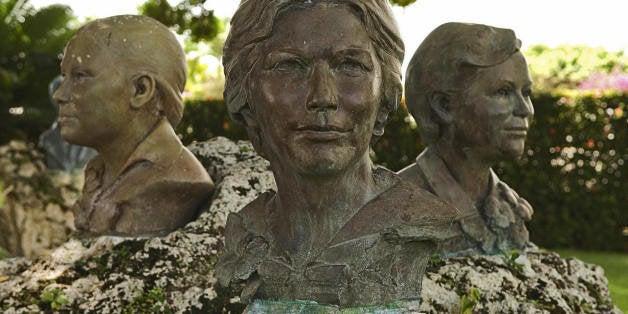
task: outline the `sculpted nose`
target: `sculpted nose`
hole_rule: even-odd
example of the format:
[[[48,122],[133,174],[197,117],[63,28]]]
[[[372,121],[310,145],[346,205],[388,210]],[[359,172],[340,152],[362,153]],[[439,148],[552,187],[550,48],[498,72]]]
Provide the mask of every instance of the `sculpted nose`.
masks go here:
[[[66,82],[65,79],[64,79],[59,86],[53,95],[53,99],[59,104],[63,104],[69,102],[70,100],[70,92]]]
[[[525,118],[531,118],[534,114],[534,109],[530,97],[519,95],[518,99],[513,112],[514,115],[517,116]]]
[[[330,67],[325,64],[318,64],[314,66],[309,82],[309,89],[306,104],[307,110],[312,112],[333,111],[337,110],[338,106],[337,94],[333,76]]]

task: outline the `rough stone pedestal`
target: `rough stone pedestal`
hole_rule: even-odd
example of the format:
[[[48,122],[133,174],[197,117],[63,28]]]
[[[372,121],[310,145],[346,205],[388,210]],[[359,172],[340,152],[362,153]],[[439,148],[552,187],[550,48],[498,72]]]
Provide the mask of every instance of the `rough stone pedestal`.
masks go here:
[[[90,239],[72,238],[48,255],[35,259],[17,258],[0,261],[0,313],[38,312],[109,313],[186,313],[190,312],[211,313],[241,313],[246,306],[239,303],[239,292],[219,288],[213,272],[213,266],[223,247],[223,231],[227,214],[240,208],[264,191],[274,188],[274,181],[267,162],[255,154],[248,142],[235,143],[224,138],[216,138],[208,141],[191,145],[191,149],[208,170],[217,187],[212,202],[197,219],[181,229],[161,238],[139,238],[101,237]],[[602,268],[573,259],[563,259],[551,252],[529,252],[515,259],[515,255],[499,256],[475,256],[432,260],[423,281],[422,300],[418,311],[429,313],[459,313],[462,305],[478,313],[621,313],[612,305]]]

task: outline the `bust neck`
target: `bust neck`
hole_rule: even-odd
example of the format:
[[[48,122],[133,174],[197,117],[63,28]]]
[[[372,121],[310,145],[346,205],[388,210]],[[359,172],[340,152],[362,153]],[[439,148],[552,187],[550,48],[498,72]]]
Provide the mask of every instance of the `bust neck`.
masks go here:
[[[130,120],[129,127],[124,134],[120,134],[117,138],[105,143],[101,143],[96,147],[94,147],[102,158],[104,164],[103,185],[108,186],[113,182],[122,171],[127,161],[142,141],[159,125],[160,119],[148,121],[137,121],[138,114],[135,118]]]
[[[468,147],[464,147],[461,145],[453,145],[442,141],[438,141],[431,146],[434,151],[444,162],[452,176],[477,206],[482,204],[488,192],[490,175],[490,169],[492,162],[488,161],[483,158],[483,153]]]
[[[273,232],[284,248],[290,252],[307,255],[314,248],[324,247],[351,217],[361,208],[372,199],[390,187],[380,185],[373,179],[373,164],[366,153],[359,162],[344,171],[331,175],[302,175],[281,167],[273,168],[277,184],[278,191],[270,205],[270,210],[276,214],[276,221],[274,225],[279,226]]]

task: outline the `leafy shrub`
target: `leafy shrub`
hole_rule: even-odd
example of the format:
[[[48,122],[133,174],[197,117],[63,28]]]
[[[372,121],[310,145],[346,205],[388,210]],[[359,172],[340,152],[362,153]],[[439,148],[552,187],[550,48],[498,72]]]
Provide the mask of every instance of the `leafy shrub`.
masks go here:
[[[182,120],[176,130],[182,141],[186,145],[195,140],[204,140],[218,136],[222,136],[227,137],[233,140],[247,139],[246,133],[243,127],[231,121],[225,104],[223,100],[194,100],[190,101],[186,101]]]
[[[16,139],[35,142],[41,133],[51,125],[57,114],[56,110],[51,103],[48,94],[48,85],[59,72],[59,57],[67,41],[74,31],[73,14],[69,7],[61,5],[53,5],[36,9],[28,1],[9,0],[0,2],[0,71],[0,145]]]
[[[41,302],[49,305],[52,310],[59,310],[65,305],[69,304],[69,301],[65,297],[64,291],[58,288],[48,290],[44,291],[41,295]]]
[[[573,46],[565,45],[554,48],[550,48],[543,45],[534,45],[524,52],[529,65],[531,74],[534,82],[534,89],[538,91],[548,92],[556,89],[567,90],[577,88],[579,84],[589,80],[593,76],[605,76],[614,71],[618,73],[625,73],[628,69],[628,56],[622,51],[608,51],[601,47]]]
[[[550,248],[567,247],[580,249],[617,250],[628,251],[628,239],[622,235],[622,229],[628,225],[628,218],[626,184],[627,178],[624,164],[628,159],[627,139],[628,141],[627,112],[628,94],[597,97],[593,95],[543,95],[535,97],[535,121],[528,135],[527,154],[516,163],[503,162],[496,170],[503,179],[530,202],[536,211],[533,220],[528,224],[532,240],[539,245]]]

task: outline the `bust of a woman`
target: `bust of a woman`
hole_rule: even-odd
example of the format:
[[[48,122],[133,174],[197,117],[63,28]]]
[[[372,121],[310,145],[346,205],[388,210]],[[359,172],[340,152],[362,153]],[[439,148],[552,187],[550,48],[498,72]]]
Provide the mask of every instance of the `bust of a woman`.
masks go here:
[[[223,285],[246,284],[241,299],[297,299],[344,306],[375,304],[419,298],[422,277],[428,258],[436,249],[437,242],[448,235],[448,228],[456,213],[454,209],[412,183],[401,181],[393,172],[373,165],[369,157],[369,144],[383,133],[388,115],[397,109],[401,94],[400,67],[403,57],[403,46],[387,3],[383,0],[307,1],[274,1],[250,0],[243,2],[233,18],[231,32],[223,49],[226,79],[225,98],[232,117],[244,124],[256,151],[269,160],[277,185],[277,192],[265,193],[238,212],[229,216],[225,233],[225,251],[216,264],[217,277]]]
[[[447,23],[436,28],[419,46],[408,67],[406,81],[406,103],[418,126],[422,140],[427,146],[414,163],[399,173],[404,179],[418,184],[454,206],[461,211],[461,219],[457,225],[458,236],[447,241],[442,247],[442,252],[450,254],[481,253],[496,254],[499,250],[520,249],[530,242],[524,222],[530,220],[532,213],[530,204],[498,178],[490,166],[503,159],[519,157],[523,153],[526,134],[534,112],[530,97],[532,83],[525,58],[520,51],[520,43],[513,31],[479,24]]]

